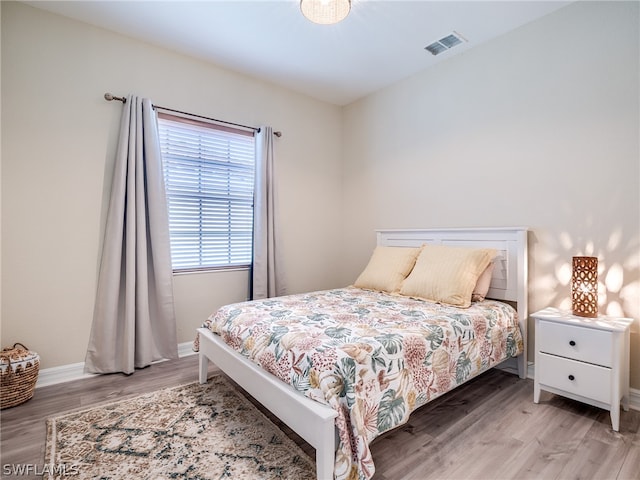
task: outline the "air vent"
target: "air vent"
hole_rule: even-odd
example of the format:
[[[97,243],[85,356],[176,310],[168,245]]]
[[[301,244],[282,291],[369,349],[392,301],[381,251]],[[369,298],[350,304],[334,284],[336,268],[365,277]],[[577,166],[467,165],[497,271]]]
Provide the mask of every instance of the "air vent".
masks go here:
[[[464,41],[466,41],[461,35],[454,31],[450,34],[432,43],[425,47],[425,49],[435,56],[443,52],[460,44]]]

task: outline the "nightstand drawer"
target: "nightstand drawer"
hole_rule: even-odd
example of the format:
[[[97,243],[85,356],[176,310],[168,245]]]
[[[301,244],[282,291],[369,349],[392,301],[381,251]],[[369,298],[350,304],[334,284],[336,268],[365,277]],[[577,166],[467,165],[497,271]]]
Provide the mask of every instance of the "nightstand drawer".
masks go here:
[[[540,365],[536,365],[536,373],[540,375],[540,383],[547,386],[562,390],[566,392],[585,397],[604,403],[611,403],[611,369],[545,354],[540,352],[538,360]]]
[[[540,341],[536,347],[542,352],[565,357],[607,367],[612,367],[612,337],[610,332],[576,326],[545,321],[539,321],[537,327],[537,334]]]

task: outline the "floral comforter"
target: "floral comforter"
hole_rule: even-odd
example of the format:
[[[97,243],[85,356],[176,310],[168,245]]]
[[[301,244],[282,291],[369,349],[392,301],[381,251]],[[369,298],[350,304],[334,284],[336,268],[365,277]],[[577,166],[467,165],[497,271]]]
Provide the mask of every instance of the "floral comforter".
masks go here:
[[[520,354],[523,347],[515,310],[507,304],[490,300],[474,303],[466,310],[403,297],[349,287],[345,288],[238,303],[223,307],[206,321],[204,326],[221,336],[227,344],[306,396],[330,406],[338,412],[336,424],[339,433],[334,478],[351,480],[372,478],[375,469],[368,445],[380,434],[405,423],[412,411],[508,357]]]

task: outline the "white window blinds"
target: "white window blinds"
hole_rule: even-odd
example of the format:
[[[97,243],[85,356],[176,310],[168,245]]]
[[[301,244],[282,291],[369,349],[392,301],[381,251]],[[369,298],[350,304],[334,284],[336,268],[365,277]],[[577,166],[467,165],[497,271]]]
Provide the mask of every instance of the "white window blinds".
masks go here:
[[[173,271],[177,271],[246,266],[251,265],[252,253],[253,200],[255,145],[253,133],[159,113],[158,123],[167,197]]]

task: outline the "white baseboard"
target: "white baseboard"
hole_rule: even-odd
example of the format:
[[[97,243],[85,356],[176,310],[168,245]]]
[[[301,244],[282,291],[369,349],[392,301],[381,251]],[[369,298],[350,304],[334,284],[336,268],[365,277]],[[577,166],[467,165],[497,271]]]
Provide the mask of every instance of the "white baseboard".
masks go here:
[[[84,362],[71,364],[39,370],[38,377],[35,388],[38,388],[47,386],[95,376],[97,374],[84,373]],[[180,358],[195,354],[193,350],[193,342],[186,342],[178,345],[178,355]]]
[[[38,388],[80,379],[93,377],[96,374],[84,373],[84,362],[83,362],[44,369],[39,371],[35,388]]]
[[[193,343],[194,342],[191,341],[179,344],[178,345],[178,354],[179,358],[180,358],[196,354],[198,353],[193,350]]]
[[[629,405],[632,409],[640,411],[640,389],[632,389],[634,388],[630,389],[630,398]]]

